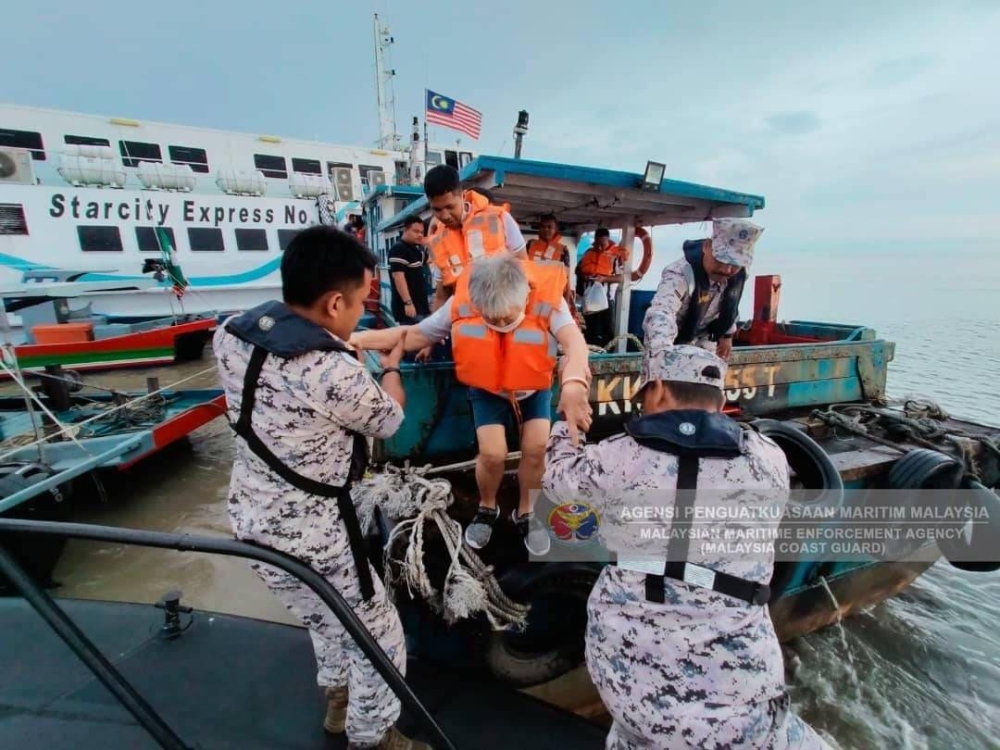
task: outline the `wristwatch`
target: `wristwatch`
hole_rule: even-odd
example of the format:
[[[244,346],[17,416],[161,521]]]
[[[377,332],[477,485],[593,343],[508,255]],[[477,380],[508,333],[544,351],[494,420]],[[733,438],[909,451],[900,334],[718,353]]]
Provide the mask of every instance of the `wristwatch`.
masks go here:
[[[380,378],[387,374],[394,372],[401,375],[401,370],[397,367],[389,367],[383,369],[380,373]]]

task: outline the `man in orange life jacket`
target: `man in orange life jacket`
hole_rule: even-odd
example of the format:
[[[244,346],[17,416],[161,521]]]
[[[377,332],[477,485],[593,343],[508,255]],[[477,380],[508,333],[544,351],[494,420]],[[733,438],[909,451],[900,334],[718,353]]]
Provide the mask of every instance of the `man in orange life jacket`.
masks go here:
[[[506,209],[491,204],[487,197],[473,190],[463,190],[458,171],[448,165],[438,165],[427,172],[424,184],[424,191],[434,216],[427,241],[432,261],[441,279],[435,291],[435,310],[454,290],[456,281],[474,260],[505,250],[524,258],[525,242],[517,223]]]
[[[676,344],[692,344],[713,352],[728,361],[736,328],[739,305],[756,242],[764,229],[746,220],[726,218],[713,221],[713,239],[684,242],[684,258],[667,266],[662,273],[661,281],[643,322],[646,349],[663,352]]]
[[[608,297],[608,307],[603,310],[588,312],[585,306],[583,313],[586,329],[586,339],[588,343],[602,347],[608,344],[614,336],[614,323],[613,300],[611,284],[621,284],[623,268],[629,256],[628,250],[612,243],[608,228],[598,228],[595,233],[594,244],[584,255],[577,269],[577,293],[581,295],[590,284],[600,284]]]
[[[567,277],[567,285],[563,293],[571,312],[576,319],[575,298],[568,279],[571,270],[570,259],[570,251],[562,241],[556,217],[552,214],[548,214],[541,217],[538,228],[538,238],[530,241],[526,247],[528,258],[533,261],[562,263],[566,267]]]
[[[590,377],[587,346],[563,299],[565,272],[561,265],[530,263],[503,253],[475,261],[468,272],[458,278],[455,293],[441,308],[415,326],[354,333],[350,342],[357,347],[380,350],[393,348],[403,336],[406,350],[416,350],[451,333],[457,380],[468,386],[479,451],[475,468],[480,498],[479,511],[464,535],[468,544],[477,550],[487,546],[499,514],[496,496],[503,476],[507,451],[505,427],[512,417],[520,424],[519,505],[511,516],[524,538],[525,545],[532,554],[545,555],[550,544],[548,533],[533,517],[531,491],[539,489],[552,414],[552,381],[557,369],[557,342],[564,350],[558,411],[564,414],[572,437],[592,423],[589,401]]]

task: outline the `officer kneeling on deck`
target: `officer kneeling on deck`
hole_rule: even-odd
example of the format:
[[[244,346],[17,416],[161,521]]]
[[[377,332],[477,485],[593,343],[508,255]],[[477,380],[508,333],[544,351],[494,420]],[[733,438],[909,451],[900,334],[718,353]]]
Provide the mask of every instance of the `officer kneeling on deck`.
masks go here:
[[[390,437],[401,426],[405,398],[398,369],[402,346],[382,356],[383,380],[380,387],[345,344],[363,313],[377,259],[353,237],[333,227],[317,226],[298,232],[284,253],[281,265],[283,302],[269,302],[228,320],[215,335],[214,348],[227,401],[228,416],[238,436],[228,502],[235,537],[293,555],[313,568],[338,590],[399,670],[405,673],[406,655],[402,626],[395,607],[387,602],[383,585],[368,563],[349,485],[363,475],[367,458],[365,437]],[[319,685],[327,688],[328,711],[323,728],[332,733],[346,732],[352,748],[373,747],[397,750],[428,747],[401,735],[395,727],[401,704],[327,606],[303,582],[277,569],[254,563],[250,565],[271,590],[309,630],[317,660]]]
[[[602,542],[617,555],[617,563],[604,568],[589,600],[586,657],[589,672],[613,720],[607,748],[827,748],[826,742],[789,710],[780,647],[766,606],[774,552],[764,552],[749,560],[701,548],[696,531],[712,527],[723,534],[739,520],[688,521],[688,533],[660,535],[644,540],[635,525],[633,507],[649,508],[658,499],[667,532],[698,515],[689,511],[708,494],[730,509],[758,515],[752,528],[764,534],[776,529],[790,487],[786,457],[774,442],[722,415],[725,363],[713,354],[694,346],[680,346],[645,354],[639,393],[644,415],[626,425],[626,433],[586,447],[573,447],[565,423],[556,423],[550,439],[542,488],[556,502],[590,504],[599,515]]]
[[[643,323],[645,346],[654,351],[662,351],[676,344],[693,344],[713,352],[728,361],[736,328],[739,304],[753,257],[754,245],[764,230],[751,222],[739,219],[719,219],[713,221],[713,238],[684,242],[684,258],[665,267],[658,287]]]

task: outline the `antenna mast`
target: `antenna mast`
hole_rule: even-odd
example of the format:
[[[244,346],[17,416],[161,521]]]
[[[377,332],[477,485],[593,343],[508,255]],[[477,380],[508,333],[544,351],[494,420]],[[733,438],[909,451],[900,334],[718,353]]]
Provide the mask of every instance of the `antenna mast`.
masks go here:
[[[389,66],[389,47],[395,42],[390,33],[389,27],[381,25],[377,12],[374,16],[375,66],[379,115],[379,147],[388,150],[398,150],[401,145],[396,131],[393,80],[396,71]]]

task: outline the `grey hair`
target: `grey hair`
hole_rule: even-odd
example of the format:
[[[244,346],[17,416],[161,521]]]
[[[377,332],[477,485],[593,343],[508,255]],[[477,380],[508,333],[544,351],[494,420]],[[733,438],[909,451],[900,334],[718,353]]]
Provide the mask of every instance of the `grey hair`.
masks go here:
[[[473,306],[483,315],[490,318],[496,318],[508,315],[513,308],[523,309],[527,301],[529,290],[528,279],[519,261],[508,253],[502,252],[494,255],[480,258],[472,263],[469,281],[469,295]]]

